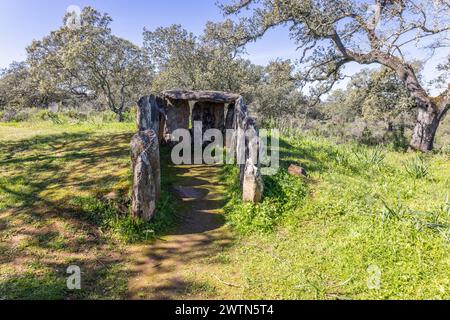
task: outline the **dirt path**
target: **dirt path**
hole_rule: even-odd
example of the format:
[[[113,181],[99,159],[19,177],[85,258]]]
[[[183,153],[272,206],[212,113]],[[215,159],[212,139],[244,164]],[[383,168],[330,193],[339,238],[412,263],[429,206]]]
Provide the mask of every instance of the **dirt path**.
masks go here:
[[[186,266],[194,264],[200,259],[208,257],[223,249],[231,242],[231,238],[224,224],[222,213],[223,199],[223,188],[220,183],[219,178],[220,167],[212,166],[177,166],[178,183],[173,187],[173,192],[178,195],[182,202],[179,225],[174,232],[153,244],[145,246],[141,245],[131,247],[130,259],[132,276],[129,281],[129,299],[180,299],[184,298],[195,299],[197,294],[192,289],[196,285],[190,281],[188,273],[193,271]],[[209,272],[203,269],[197,272]]]

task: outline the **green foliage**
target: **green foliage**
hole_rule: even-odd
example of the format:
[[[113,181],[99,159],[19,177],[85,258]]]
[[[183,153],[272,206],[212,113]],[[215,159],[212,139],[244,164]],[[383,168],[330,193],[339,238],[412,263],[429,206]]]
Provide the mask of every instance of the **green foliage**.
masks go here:
[[[159,71],[152,84],[152,91],[158,93],[165,90],[175,89],[194,90],[214,90],[243,93],[247,95],[261,78],[261,68],[253,65],[248,61],[239,57],[237,48],[226,45],[213,39],[209,39],[207,35],[200,37],[195,36],[180,25],[172,25],[168,27],[159,27],[153,31],[145,30],[143,35],[144,39],[144,48]]]
[[[409,146],[409,142],[406,136],[405,135],[405,127],[404,125],[400,125],[400,126],[396,131],[395,129],[392,135],[392,146],[394,150],[394,151],[403,152],[407,150]]]
[[[409,176],[415,179],[422,179],[428,177],[430,173],[429,170],[429,165],[426,159],[423,155],[417,155],[412,159],[408,160],[404,163],[404,167],[406,171]]]
[[[259,121],[259,126],[270,127],[282,127],[282,122],[286,119],[291,119],[307,112],[305,108],[306,103],[303,94],[297,89],[297,85],[293,78],[294,70],[294,66],[290,60],[275,60],[270,62],[268,66],[263,69],[264,75],[256,87],[252,92],[252,101],[250,108],[256,111]]]
[[[124,215],[119,212],[112,202],[103,201],[92,197],[76,197],[71,200],[71,204],[85,215],[87,219],[106,231],[112,231],[115,236],[127,243],[131,243],[154,240],[156,238],[173,225],[173,216],[174,210],[173,201],[168,195],[164,195],[157,206],[158,214],[155,220],[151,222],[146,222],[136,219],[131,218],[129,214]]]
[[[302,204],[302,199],[306,196],[307,190],[306,186],[302,180],[291,176],[284,172],[280,172],[274,176],[264,177],[265,191],[262,203],[256,204],[243,203],[241,194],[238,170],[235,166],[229,165],[224,170],[224,180],[231,182],[228,193],[229,200],[224,209],[227,220],[235,229],[244,234],[259,232],[265,233],[274,231],[287,212]]]
[[[15,300],[19,299],[32,300],[62,300],[67,295],[68,291],[64,279],[56,276],[50,272],[38,275],[34,273],[29,272],[23,274],[18,277],[0,281],[0,299],[10,299]]]
[[[278,299],[448,299],[450,291],[447,262],[449,258],[448,247],[450,239],[450,207],[448,199],[450,164],[448,154],[436,154],[427,156],[428,170],[433,179],[418,179],[405,173],[404,163],[411,156],[381,148],[340,144],[316,136],[294,135],[280,142],[282,167],[280,174],[266,180],[267,193],[264,208],[241,204],[237,180],[226,180],[235,187],[235,197],[230,198],[227,207],[227,218],[237,231],[244,234],[243,239],[223,259],[229,262],[220,269],[225,282],[228,274],[240,274],[239,280],[233,280],[241,289],[234,291],[227,288],[223,294],[230,298],[243,297],[255,299],[267,298]],[[306,181],[287,178],[286,168],[291,163],[300,163],[311,175]],[[379,289],[370,290],[367,285],[370,275],[368,269],[373,264],[381,269],[381,285]],[[305,197],[296,197],[298,185]],[[232,167],[233,173],[227,176],[236,175],[236,169]],[[277,188],[284,183],[279,181],[283,179],[286,187]],[[285,191],[292,191],[291,195],[285,196]],[[258,218],[261,211],[264,219]]]
[[[359,146],[353,150],[353,153],[357,160],[361,163],[363,167],[380,167],[385,159],[386,155],[381,147],[371,148],[363,147]]]
[[[28,56],[27,61],[29,66],[27,70],[42,95],[47,97],[46,103],[74,100],[76,105],[90,101],[109,109],[116,114],[119,121],[123,121],[123,114],[127,108],[136,102],[152,78],[152,66],[143,52],[139,47],[124,39],[114,36],[111,31],[110,24],[112,20],[108,14],[101,13],[90,7],[84,7],[81,14],[82,25],[78,28],[71,28],[65,25],[38,41],[34,41],[27,49]],[[69,17],[65,16],[64,22]]]

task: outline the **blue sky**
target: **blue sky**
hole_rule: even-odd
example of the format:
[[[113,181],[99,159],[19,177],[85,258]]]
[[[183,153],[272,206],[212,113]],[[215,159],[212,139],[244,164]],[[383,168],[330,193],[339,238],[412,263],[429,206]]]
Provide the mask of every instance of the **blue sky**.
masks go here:
[[[90,5],[102,12],[108,12],[114,20],[112,26],[114,34],[128,39],[137,44],[142,44],[142,32],[143,28],[153,29],[159,26],[168,26],[175,23],[180,24],[188,30],[198,34],[202,33],[207,20],[219,21],[223,18],[219,9],[215,4],[216,0],[128,0],[92,0],[88,1],[64,0],[0,0],[0,37],[2,45],[0,52],[0,67],[4,67],[14,60],[25,60],[25,47],[34,39],[40,39],[51,31],[57,29],[61,24],[62,17],[67,8],[71,5],[85,6]],[[295,58],[295,47],[284,30],[271,31],[263,41],[250,45],[248,49],[254,63],[264,64],[273,57],[282,56],[288,58]]]
[[[219,21],[223,18],[221,13],[215,4],[216,0],[89,0],[0,0],[0,68],[8,66],[12,61],[25,60],[25,47],[30,44],[33,39],[40,39],[60,26],[63,15],[69,6],[74,5],[81,7],[89,5],[100,11],[109,13],[114,20],[112,27],[114,33],[139,45],[142,45],[142,31],[144,27],[151,30],[159,26],[168,26],[175,23],[180,24],[188,30],[198,34],[202,33],[205,24],[208,20]],[[295,44],[289,39],[287,30],[281,27],[271,31],[262,39],[255,43],[250,44],[247,48],[248,56],[254,63],[264,64],[277,57],[294,59],[298,55]],[[425,79],[430,81],[435,73],[434,66],[446,56],[446,52],[442,52],[435,58],[430,60],[426,68]],[[349,76],[362,68],[352,63],[346,69]],[[412,46],[411,54],[416,55],[421,54]]]

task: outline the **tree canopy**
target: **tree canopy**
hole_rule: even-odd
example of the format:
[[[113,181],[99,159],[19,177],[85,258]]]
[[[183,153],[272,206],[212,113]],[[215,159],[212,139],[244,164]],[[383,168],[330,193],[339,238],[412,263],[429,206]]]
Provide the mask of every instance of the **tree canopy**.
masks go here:
[[[240,46],[260,38],[270,29],[279,25],[288,25],[291,37],[300,48],[298,63],[299,68],[297,77],[303,87],[309,86],[313,101],[318,102],[318,98],[332,89],[335,83],[343,77],[342,70],[343,66],[351,62],[367,65],[377,63],[393,70],[416,101],[418,112],[417,122],[410,148],[425,151],[432,150],[437,128],[450,107],[450,95],[448,90],[443,93],[438,100],[432,99],[421,84],[413,67],[403,51],[412,43],[432,51],[449,45],[450,15],[450,2],[444,0],[432,1],[375,0],[371,1],[337,0],[239,0],[221,6],[226,15],[238,15],[238,21],[229,20],[211,25],[209,31],[218,38]],[[240,14],[245,10],[250,10],[251,14]]]
[[[149,60],[139,47],[126,40],[112,35],[110,27],[111,17],[106,14],[102,14],[90,7],[85,7],[81,14],[81,23],[78,28],[66,23],[71,17],[68,13],[64,19],[64,25],[41,40],[35,41],[27,48],[28,56],[28,62],[31,68],[31,73],[37,82],[41,92],[47,92],[53,90],[65,95],[75,96],[81,99],[94,100],[98,103],[105,105],[111,110],[118,115],[119,120],[123,120],[123,113],[128,106],[136,101],[146,86],[152,80],[152,70]]]

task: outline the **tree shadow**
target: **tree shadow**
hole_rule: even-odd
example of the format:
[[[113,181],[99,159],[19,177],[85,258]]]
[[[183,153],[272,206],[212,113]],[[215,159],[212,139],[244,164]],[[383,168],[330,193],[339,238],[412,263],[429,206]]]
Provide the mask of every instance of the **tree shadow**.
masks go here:
[[[8,270],[0,282],[0,297],[16,299],[64,299],[90,297],[104,291],[104,280],[116,278],[119,283],[121,270],[116,266],[124,261],[119,250],[110,250],[113,241],[91,220],[90,213],[72,205],[70,200],[79,195],[91,195],[96,192],[117,191],[118,188],[126,188],[129,151],[128,146],[132,134],[117,134],[99,135],[88,133],[76,133],[39,136],[16,141],[0,142],[0,230],[4,246],[0,260],[0,270]],[[76,264],[82,268],[85,289],[79,292],[69,292],[66,287],[66,269],[71,264]],[[106,298],[125,294],[125,290],[107,293]],[[115,269],[113,274],[106,274],[105,270]]]
[[[0,270],[8,270],[0,280],[0,298],[11,299],[114,299],[128,297],[127,278],[134,273],[123,268],[128,262],[128,257],[121,246],[105,232],[92,216],[92,212],[72,203],[74,198],[98,197],[114,191],[119,194],[127,194],[130,187],[129,143],[133,133],[98,134],[94,133],[73,133],[41,136],[15,141],[0,142],[0,234],[3,240],[0,249]],[[176,264],[188,263],[223,250],[233,240],[217,231],[226,223],[221,215],[215,213],[223,207],[224,200],[217,191],[211,191],[209,186],[217,175],[211,170],[196,172],[203,166],[188,168],[174,167],[167,161],[168,153],[162,149],[162,170],[166,177],[164,183],[176,186],[187,186],[198,191],[193,199],[178,197],[181,207],[178,217],[179,227],[166,232],[167,236],[188,237],[177,243],[177,248],[165,248],[163,241],[150,246],[146,256],[152,261],[175,260]],[[172,278],[159,285],[160,298],[170,297],[169,292],[187,292],[193,287],[202,287],[202,284]],[[69,291],[66,286],[67,267],[73,264],[79,266],[82,271],[83,291]],[[157,271],[170,270],[170,266],[158,266]]]

